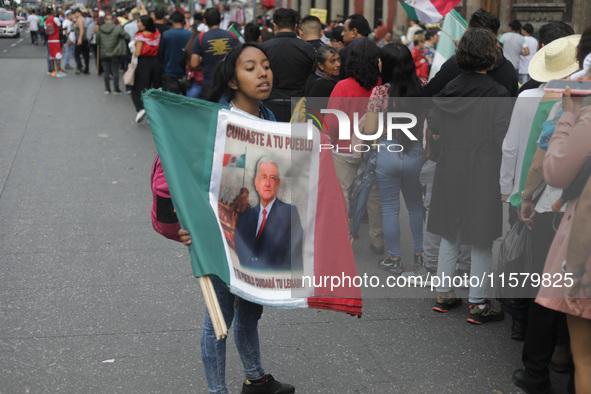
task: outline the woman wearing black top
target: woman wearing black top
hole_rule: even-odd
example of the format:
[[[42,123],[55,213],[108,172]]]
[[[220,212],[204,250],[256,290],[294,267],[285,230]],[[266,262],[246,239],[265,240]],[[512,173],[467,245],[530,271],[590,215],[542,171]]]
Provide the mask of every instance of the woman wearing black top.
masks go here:
[[[504,319],[503,312],[492,307],[487,297],[488,275],[491,271],[493,241],[502,235],[502,205],[499,181],[502,152],[501,147],[509,122],[513,105],[510,92],[487,74],[502,58],[494,33],[487,29],[474,28],[466,30],[456,50],[456,60],[463,73],[448,83],[435,99],[429,123],[432,133],[440,137],[440,149],[434,181],[427,231],[441,236],[438,264],[438,276],[453,276],[460,244],[472,245],[470,278],[479,277],[482,281],[470,281],[469,301],[471,305],[467,322],[478,324]],[[437,288],[439,295],[434,310],[443,313],[461,304],[462,300],[456,296],[450,283],[442,283]]]
[[[304,93],[304,97],[322,97],[329,98],[336,84],[339,80],[340,69],[341,65],[340,57],[337,50],[335,48],[328,46],[322,46],[315,51],[315,69],[306,82]]]

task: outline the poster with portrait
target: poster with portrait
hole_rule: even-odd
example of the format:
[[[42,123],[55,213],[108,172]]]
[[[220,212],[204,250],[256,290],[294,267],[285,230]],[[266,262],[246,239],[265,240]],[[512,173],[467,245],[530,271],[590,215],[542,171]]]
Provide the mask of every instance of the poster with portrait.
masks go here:
[[[292,303],[296,306],[305,300],[293,298],[293,290],[302,290],[302,276],[306,274],[313,275],[313,248],[314,216],[316,204],[315,187],[318,177],[318,152],[313,140],[308,139],[305,126],[293,127],[289,124],[268,122],[249,116],[238,110],[219,113],[214,162],[221,162],[221,166],[213,165],[222,171],[212,177],[213,190],[211,201],[215,206],[223,235],[229,266],[231,288],[238,294],[248,293],[251,299],[275,300],[283,306]]]

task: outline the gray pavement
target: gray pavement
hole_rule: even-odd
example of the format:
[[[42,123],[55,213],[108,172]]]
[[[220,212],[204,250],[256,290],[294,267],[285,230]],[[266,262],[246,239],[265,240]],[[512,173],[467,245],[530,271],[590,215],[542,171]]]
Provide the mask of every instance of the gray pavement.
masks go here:
[[[197,280],[193,277],[186,248],[153,232],[150,221],[151,193],[149,179],[155,150],[148,124],[134,125],[134,111],[130,96],[104,96],[102,77],[79,75],[57,80],[46,75],[45,48],[32,46],[27,35],[22,41],[0,38],[0,286],[0,393],[206,393],[199,343],[204,306]],[[444,315],[431,311],[434,294],[425,288],[412,293],[399,290],[366,295],[363,318],[358,319],[330,311],[266,309],[259,326],[265,368],[279,380],[295,384],[297,393],[520,393],[510,380],[513,370],[521,367],[521,343],[509,339],[510,320],[478,326],[466,323],[467,306]],[[355,248],[359,274],[387,276],[376,265],[379,256],[367,253],[367,229],[363,227]],[[227,378],[231,392],[239,393],[242,381],[241,365],[230,334],[228,353]],[[406,213],[402,217],[404,259],[410,261],[412,249]],[[566,378],[552,374],[556,393],[565,392]]]

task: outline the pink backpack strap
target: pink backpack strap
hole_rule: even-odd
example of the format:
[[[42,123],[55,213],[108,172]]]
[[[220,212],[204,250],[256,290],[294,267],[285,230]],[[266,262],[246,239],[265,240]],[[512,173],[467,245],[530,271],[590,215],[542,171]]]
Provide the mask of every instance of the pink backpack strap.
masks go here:
[[[152,166],[151,185],[153,197],[153,201],[151,213],[152,224],[155,231],[168,238],[181,242],[178,232],[180,227],[173,204],[161,164],[159,156],[157,155]]]

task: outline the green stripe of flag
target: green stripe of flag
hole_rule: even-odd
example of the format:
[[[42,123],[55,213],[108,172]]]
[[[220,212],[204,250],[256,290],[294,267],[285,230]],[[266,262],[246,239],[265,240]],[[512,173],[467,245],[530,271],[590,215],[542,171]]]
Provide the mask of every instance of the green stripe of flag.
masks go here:
[[[466,21],[454,10],[451,10],[445,17],[441,28],[447,33],[441,32],[439,41],[431,68],[429,77],[430,79],[439,71],[441,67],[450,57],[454,55],[456,48],[454,41],[447,35],[449,34],[456,40],[460,40],[466,29],[467,25]]]
[[[209,193],[217,124],[218,111],[225,106],[156,90],[148,90],[142,97],[149,120],[156,146],[160,157],[175,209],[182,228],[188,230],[193,240],[200,239],[207,239],[206,243],[193,241],[190,251],[192,268],[195,276],[215,275],[229,285],[229,274],[224,245],[218,221],[209,201]]]
[[[239,30],[238,30],[233,26],[235,25],[231,25],[228,29],[228,31],[233,32],[236,36],[239,42],[243,43],[244,41],[244,40]]]
[[[401,0],[399,0],[400,4],[404,7],[403,8],[407,13],[412,20],[418,20],[417,14],[416,13],[415,8],[409,5],[403,1]]]

